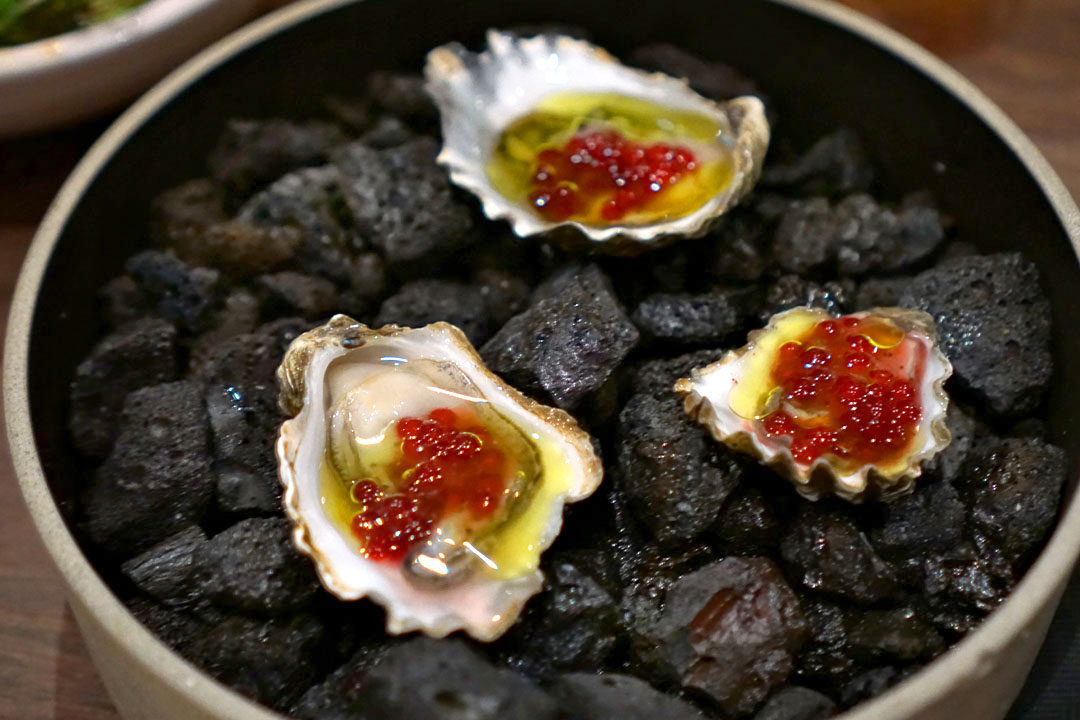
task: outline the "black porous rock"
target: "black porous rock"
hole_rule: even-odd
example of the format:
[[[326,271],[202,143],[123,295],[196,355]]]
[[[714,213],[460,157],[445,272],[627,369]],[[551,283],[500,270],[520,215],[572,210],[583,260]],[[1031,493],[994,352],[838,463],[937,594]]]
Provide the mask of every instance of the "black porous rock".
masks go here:
[[[785,271],[802,274],[833,266],[841,276],[861,275],[870,272],[894,272],[913,265],[928,257],[945,237],[937,209],[922,201],[914,201],[895,212],[879,205],[870,195],[859,194],[847,197],[834,207],[827,200],[819,197],[792,203],[782,218],[773,243],[773,255],[776,263]]]
[[[900,560],[932,551],[943,552],[958,545],[962,537],[966,516],[966,510],[956,490],[950,483],[941,481],[935,482],[920,477],[912,494],[884,506],[883,515],[883,524],[870,532],[870,539],[875,549],[885,558]]]
[[[123,405],[117,438],[108,457],[98,470],[85,498],[83,525],[89,538],[96,544],[119,556],[130,558],[202,519],[213,498],[214,479],[210,458],[206,409],[203,404],[201,387],[194,382],[181,381],[147,387],[129,394]]]
[[[887,665],[869,670],[852,679],[841,691],[840,699],[843,707],[851,707],[863,701],[879,695],[918,671],[919,666],[896,667]]]
[[[950,483],[955,483],[967,466],[971,453],[983,429],[971,414],[954,401],[949,404],[945,423],[951,435],[951,441],[947,447],[924,464],[923,469],[927,474],[936,476]]]
[[[802,155],[789,164],[773,164],[765,169],[760,181],[761,187],[804,196],[823,195],[834,197],[867,191],[874,180],[874,171],[856,134],[845,128],[820,138]]]
[[[944,642],[937,632],[911,608],[898,608],[889,610],[872,610],[854,614],[849,618],[848,631],[848,640],[857,659],[865,665],[890,661],[906,661],[931,658],[944,649]]]
[[[262,276],[257,280],[256,289],[260,296],[264,317],[278,317],[283,315],[296,316],[314,320],[328,318],[338,307],[338,291],[333,282],[317,275],[287,271]]]
[[[292,525],[286,518],[251,518],[243,520],[211,538],[198,552],[196,563],[200,569],[205,593],[220,607],[273,617],[302,608],[314,597],[319,587],[311,560],[298,552],[291,540]]]
[[[738,289],[734,290],[718,290],[701,294],[681,294],[659,293],[645,298],[632,313],[632,320],[646,337],[664,346],[674,344],[718,344],[744,328],[746,321],[757,311],[756,294],[753,290]]]
[[[932,621],[939,630],[950,637],[957,638],[969,631],[987,614],[1002,603],[1017,581],[1011,565],[1000,554],[988,549],[982,550],[969,543],[964,543],[946,552],[932,554],[923,561],[923,591]]]
[[[754,720],[823,720],[836,714],[836,704],[828,697],[816,691],[803,687],[789,686],[772,695],[759,712],[754,716]]]
[[[704,720],[705,716],[693,705],[657,690],[644,681],[634,677],[615,673],[599,675],[587,673],[575,673],[561,676],[550,685],[549,692],[558,702],[567,717],[577,720]]]
[[[368,77],[368,93],[372,100],[385,111],[417,128],[426,129],[438,123],[438,110],[424,87],[424,78],[418,74],[395,73],[386,71],[375,71]]]
[[[289,617],[264,620],[240,616],[232,616],[209,628],[189,646],[188,657],[218,680],[260,703],[279,710],[286,710],[322,675],[323,647],[326,630],[321,621],[312,614],[300,614]]]
[[[406,124],[396,117],[391,115],[380,115],[368,130],[361,135],[359,139],[365,144],[375,149],[381,149],[394,147],[404,144],[414,138],[414,134]]]
[[[704,567],[678,580],[668,591],[663,614],[654,631],[656,662],[668,677],[685,687],[709,696],[728,716],[739,717],[753,712],[772,691],[784,683],[793,670],[793,658],[806,637],[808,628],[797,598],[776,566],[767,558],[742,558],[730,557]]]
[[[853,309],[857,311],[862,311],[877,307],[890,307],[897,306],[901,295],[910,278],[869,278],[859,284],[854,298]]]
[[[211,328],[193,339],[188,348],[187,376],[192,377],[201,377],[206,373],[205,366],[215,355],[219,346],[236,336],[254,331],[259,322],[260,304],[255,295],[246,289],[241,288],[232,290],[226,297],[221,308],[214,317]]]
[[[854,651],[850,644],[847,629],[849,610],[829,600],[807,594],[801,597],[801,605],[810,628],[809,636],[796,657],[797,674],[808,682],[833,692],[843,687],[857,671]]]
[[[411,720],[444,720],[448,717],[476,720],[556,720],[559,708],[553,699],[522,676],[505,669],[496,669],[459,640],[437,640],[421,637],[400,644],[390,649],[376,666],[368,672],[361,689],[365,700],[365,718],[407,718]]]
[[[340,284],[348,283],[350,261],[354,254],[366,247],[345,200],[347,179],[337,167],[323,166],[303,169],[286,174],[252,197],[241,207],[237,216],[238,220],[269,230],[278,229],[300,234],[300,245],[295,251],[290,264],[295,270],[319,275]]]
[[[428,274],[432,266],[469,243],[468,231],[472,228],[472,216],[468,208],[454,200],[447,175],[435,163],[439,144],[431,137],[419,137],[398,146],[377,150],[358,142],[350,143],[335,152],[333,160],[347,178],[345,189],[345,202],[359,233],[382,254],[388,264],[404,274]]]
[[[345,140],[341,131],[332,124],[315,121],[298,124],[283,120],[235,120],[228,122],[208,160],[211,176],[233,198],[243,198],[262,186],[297,168],[322,164],[327,160],[329,149]]]
[[[479,268],[473,275],[473,283],[481,292],[491,320],[493,330],[505,324],[510,318],[524,310],[528,304],[531,288],[524,279],[514,274],[493,268]]]
[[[193,525],[169,537],[123,564],[120,569],[138,589],[164,605],[179,609],[189,608],[198,604],[205,597],[198,581],[199,569],[196,557],[207,542],[206,535],[199,526]]]
[[[852,310],[855,290],[855,285],[851,280],[831,281],[820,284],[803,278],[797,275],[783,275],[767,288],[764,304],[759,317],[761,325],[766,324],[773,315],[799,306],[823,309],[833,314],[844,314]]]
[[[720,513],[712,530],[729,553],[740,555],[758,555],[777,547],[780,540],[782,529],[782,519],[765,493],[754,484],[747,482],[741,485],[727,501]]]
[[[375,319],[375,326],[391,324],[415,328],[439,321],[447,322],[458,327],[474,345],[478,346],[489,338],[490,319],[487,305],[480,289],[472,285],[444,280],[425,280],[414,280],[403,285],[398,292],[383,302]]]
[[[559,407],[572,411],[589,395],[599,389],[639,340],[639,333],[614,295],[609,279],[597,266],[566,270],[537,292],[542,296],[523,312],[510,319],[481,349],[481,355],[490,369],[519,389],[548,396]]]
[[[215,224],[182,245],[176,244],[170,246],[179,257],[190,264],[213,267],[235,276],[244,277],[272,271],[288,262],[303,244],[303,234],[298,228],[290,226],[273,226],[257,225],[242,219],[234,219]]]
[[[637,394],[628,401],[619,415],[617,468],[619,485],[624,491],[637,518],[661,543],[676,543],[689,540],[708,530],[716,520],[727,498],[738,485],[743,475],[743,467],[735,458],[708,436],[705,430],[686,415],[679,397],[672,392],[668,395]]]
[[[107,454],[115,436],[121,408],[127,395],[138,388],[167,382],[176,378],[178,370],[176,341],[177,333],[173,325],[155,318],[136,321],[103,338],[77,367],[71,384],[69,429],[76,447],[85,454],[94,457],[102,457]]]
[[[667,359],[650,360],[638,367],[633,374],[631,382],[632,392],[662,395],[671,393],[677,380],[690,377],[692,370],[703,368],[721,358],[725,351],[717,349],[704,349]]]
[[[662,72],[671,76],[685,78],[695,91],[719,101],[741,95],[757,94],[757,89],[753,81],[732,67],[723,64],[706,61],[674,45],[663,43],[655,43],[634,48],[629,57],[631,62],[647,69]]]
[[[752,210],[736,210],[722,220],[710,237],[713,241],[712,274],[718,280],[736,283],[746,283],[760,281],[769,266],[769,254],[773,224]]]
[[[114,278],[101,287],[97,294],[98,301],[103,319],[110,330],[115,330],[125,325],[152,313],[152,303],[130,276],[124,274]]]
[[[361,688],[368,671],[377,664],[393,645],[392,642],[373,642],[364,645],[351,656],[348,661],[336,669],[322,682],[311,687],[290,710],[290,715],[305,720],[356,720],[366,717],[363,712],[366,704]]]
[[[153,250],[138,253],[127,260],[125,268],[140,290],[148,299],[160,317],[193,334],[201,333],[210,327],[212,316],[224,294],[219,271],[202,267],[193,267],[170,255]]]
[[[138,596],[125,601],[126,606],[135,618],[163,642],[188,659],[193,659],[192,647],[203,638],[213,626],[200,616],[170,608],[147,597]]]
[[[1005,439],[978,461],[972,473],[969,487],[972,500],[972,524],[976,532],[982,534],[1008,559],[1014,561],[1028,556],[1046,536],[1053,526],[1059,510],[1062,489],[1066,476],[1066,457],[1062,449],[1035,438]]]
[[[200,236],[211,226],[227,219],[224,206],[224,199],[220,189],[211,179],[201,178],[186,182],[163,192],[155,198],[152,207],[149,231],[151,240],[158,248],[173,248],[183,257],[181,249],[193,242],[198,242]]]
[[[914,277],[900,298],[901,305],[927,311],[934,317],[941,346],[954,368],[953,382],[998,415],[1015,417],[1030,413],[1038,407],[1049,383],[1052,370],[1050,350],[1050,304],[1040,288],[1038,269],[1018,252],[960,257],[943,263]]]
[[[895,570],[878,556],[865,536],[844,513],[805,505],[786,532],[781,542],[781,555],[789,572],[789,576],[800,581],[808,589],[833,595],[859,604],[870,605],[895,597],[899,589]]]

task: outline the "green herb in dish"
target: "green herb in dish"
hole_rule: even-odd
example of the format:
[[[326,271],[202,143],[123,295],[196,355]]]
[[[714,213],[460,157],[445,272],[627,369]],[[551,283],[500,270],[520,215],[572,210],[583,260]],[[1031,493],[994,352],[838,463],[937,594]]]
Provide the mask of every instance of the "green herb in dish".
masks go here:
[[[148,1],[146,0],[0,0],[0,46],[16,45],[41,39],[84,27],[112,18]]]

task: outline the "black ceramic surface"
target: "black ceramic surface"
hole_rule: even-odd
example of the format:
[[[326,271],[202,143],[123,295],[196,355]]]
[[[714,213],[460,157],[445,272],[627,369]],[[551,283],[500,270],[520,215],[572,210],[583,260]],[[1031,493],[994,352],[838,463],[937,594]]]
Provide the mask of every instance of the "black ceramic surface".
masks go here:
[[[895,197],[898,189],[928,187],[944,213],[955,218],[961,237],[988,251],[1020,249],[1039,266],[1054,309],[1056,378],[1049,408],[1053,441],[1067,449],[1074,467],[1080,444],[1080,363],[1070,361],[1080,353],[1080,334],[1069,330],[1080,275],[1076,255],[1048,200],[1012,151],[958,98],[884,49],[792,7],[761,0],[720,0],[682,3],[561,0],[445,3],[428,0],[370,0],[323,14],[238,55],[189,88],[140,128],[109,162],[75,208],[50,261],[34,317],[29,376],[32,420],[46,475],[63,509],[85,470],[66,440],[67,381],[98,333],[93,293],[105,280],[119,273],[124,259],[144,243],[151,198],[161,190],[204,172],[203,162],[226,118],[237,116],[303,116],[315,113],[322,95],[357,93],[368,71],[381,67],[418,71],[428,48],[454,39],[478,45],[486,28],[550,22],[568,23],[588,29],[594,41],[617,54],[650,40],[674,42],[703,57],[733,64],[752,77],[768,95],[779,118],[778,131],[801,146],[841,125],[858,131],[880,173],[880,194]],[[1040,684],[1052,683],[1041,695],[1053,699],[1053,708],[1030,703],[1024,718],[1066,718],[1069,689],[1057,693],[1052,682],[1070,679],[1046,659],[1028,689],[1037,696]],[[1052,644],[1064,653],[1076,623],[1075,612],[1052,628]]]

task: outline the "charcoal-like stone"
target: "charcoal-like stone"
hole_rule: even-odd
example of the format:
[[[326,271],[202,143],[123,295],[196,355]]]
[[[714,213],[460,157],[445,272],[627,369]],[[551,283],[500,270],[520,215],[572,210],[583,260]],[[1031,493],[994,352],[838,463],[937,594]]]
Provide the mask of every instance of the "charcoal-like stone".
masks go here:
[[[85,498],[83,523],[89,538],[96,544],[120,556],[131,557],[202,519],[212,500],[214,481],[210,460],[206,411],[200,386],[194,382],[180,381],[143,388],[128,395],[123,405],[117,438],[107,459],[98,470]]]
[[[193,658],[192,647],[203,638],[212,626],[200,617],[179,610],[171,609],[148,598],[139,596],[125,602],[127,607],[134,617],[164,643],[180,654],[189,659]]]
[[[859,613],[852,618],[848,626],[848,639],[858,660],[866,665],[890,661],[907,661],[930,658],[944,650],[943,640],[933,628],[928,624],[911,608],[899,608],[891,610],[872,610]]]
[[[915,666],[909,666],[902,668],[890,666],[884,666],[866,671],[853,679],[843,689],[840,697],[843,707],[851,707],[865,700],[878,696],[916,672],[919,668]]]
[[[222,607],[260,615],[276,616],[304,607],[316,595],[318,584],[311,561],[296,550],[291,538],[292,525],[286,518],[253,518],[243,520],[211,538],[197,553],[196,563],[202,574],[204,590],[214,602]]]
[[[899,589],[895,570],[878,556],[864,535],[844,513],[808,506],[803,508],[795,520],[788,528],[781,542],[781,554],[792,578],[796,579],[809,589],[833,595],[864,605],[874,604],[895,597]]]
[[[125,269],[152,304],[159,316],[188,332],[198,334],[209,328],[214,311],[223,297],[223,287],[218,270],[201,267],[192,267],[174,257],[158,251],[150,250],[138,253],[127,260]]]
[[[793,275],[783,275],[767,288],[764,303],[759,318],[762,325],[766,324],[772,315],[795,307],[802,306],[822,309],[834,314],[844,314],[852,310],[855,290],[855,285],[851,280],[831,281],[821,284]]]
[[[970,492],[972,499],[972,524],[976,532],[983,535],[1009,560],[1018,560],[1029,556],[1045,538],[1053,526],[1059,510],[1062,490],[1066,475],[1066,459],[1064,450],[1035,438],[1005,439],[977,462],[970,481]]]
[[[424,87],[424,78],[418,74],[411,74],[376,71],[368,77],[368,93],[375,103],[387,112],[412,125],[424,129],[436,125],[438,120],[438,111]]]
[[[458,327],[474,345],[478,346],[489,338],[491,324],[487,305],[479,288],[461,283],[442,280],[416,280],[407,283],[396,293],[383,302],[375,320],[375,326],[391,324],[414,328],[440,321],[447,322]]]
[[[338,291],[333,282],[317,275],[286,271],[262,276],[258,280],[256,288],[262,302],[264,316],[271,317],[285,315],[297,316],[315,320],[327,318],[336,310],[338,303]]]
[[[630,55],[630,61],[644,68],[662,72],[671,76],[685,78],[694,90],[708,97],[718,100],[722,100],[741,95],[757,94],[757,89],[753,81],[732,67],[720,63],[710,62],[692,54],[674,45],[663,43],[653,43],[635,48]]]
[[[817,686],[822,686],[832,691],[842,688],[857,671],[858,666],[854,658],[854,650],[851,646],[847,628],[849,611],[839,605],[818,596],[805,595],[801,599],[801,605],[810,628],[809,638],[801,648],[796,658],[797,673],[800,677]]]
[[[69,426],[72,438],[77,448],[88,456],[101,457],[107,454],[115,436],[121,408],[127,395],[138,388],[167,382],[176,378],[178,369],[177,361],[176,330],[171,324],[157,319],[143,319],[130,324],[102,339],[77,367],[71,384]]]
[[[639,333],[614,295],[608,278],[597,266],[592,265],[566,271],[537,291],[542,296],[522,313],[513,317],[481,348],[481,354],[489,368],[520,389],[549,396],[560,407],[570,410],[576,408],[586,397],[600,388],[639,340]]]
[[[679,379],[690,377],[692,369],[703,368],[721,358],[725,351],[717,349],[703,349],[668,359],[651,360],[644,363],[634,371],[631,382],[631,390],[635,393],[643,393],[663,395],[673,392],[674,383]]]
[[[660,396],[642,393],[631,398],[619,415],[617,468],[620,487],[624,490],[638,519],[663,543],[675,543],[689,540],[706,531],[716,520],[725,501],[739,483],[743,475],[742,465],[729,453],[708,436],[705,430],[686,415],[680,399],[674,393]]]
[[[757,294],[752,290],[738,289],[734,290],[717,290],[702,294],[680,294],[658,293],[645,298],[632,313],[632,319],[645,336],[665,347],[669,347],[673,344],[700,344],[717,345],[743,329],[747,320],[757,311]]]
[[[823,720],[836,714],[836,705],[829,697],[811,689],[797,686],[792,686],[783,689],[773,695],[755,716],[753,720]]]
[[[392,642],[373,642],[365,645],[355,652],[348,661],[336,669],[322,682],[310,688],[290,710],[290,715],[305,720],[361,720],[366,717],[364,710],[366,703],[362,690],[362,685],[367,673],[377,664],[392,646]]]
[[[717,518],[713,531],[722,542],[725,549],[734,554],[745,555],[755,555],[776,547],[779,543],[782,530],[782,522],[775,509],[761,489],[749,483],[744,483],[727,501]]]
[[[298,124],[283,120],[245,120],[235,119],[228,122],[208,160],[211,176],[234,198],[243,198],[262,186],[297,168],[318,165],[325,162],[332,147],[345,141],[341,131],[332,124],[315,121]]]
[[[169,537],[123,564],[120,569],[136,587],[162,604],[174,608],[182,609],[195,606],[203,597],[203,590],[198,580],[199,568],[196,557],[207,542],[206,534],[195,524]]]
[[[551,684],[549,692],[559,703],[567,717],[577,720],[704,720],[704,716],[699,709],[684,701],[658,691],[647,683],[635,677],[614,673],[599,675],[584,673],[562,675]]]
[[[211,179],[201,178],[186,182],[163,192],[154,199],[151,213],[150,230],[151,241],[160,248],[173,248],[184,258],[184,250],[190,243],[196,243],[209,227],[227,219],[224,206],[224,199],[220,189]]]
[[[408,718],[412,720],[444,720],[448,717],[476,720],[556,720],[559,706],[547,694],[518,674],[491,666],[460,640],[437,640],[421,637],[403,643],[389,650],[382,659],[367,675],[362,685],[362,692],[365,698],[365,718]]]
[[[473,273],[473,283],[481,292],[490,317],[493,330],[499,328],[515,315],[521,312],[527,307],[531,288],[525,280],[515,274],[492,268],[482,268]]]
[[[988,613],[1000,604],[1015,584],[1016,579],[1009,563],[998,554],[990,550],[983,551],[968,543],[964,543],[946,552],[932,554],[924,561],[924,579],[923,590],[931,605],[947,622],[952,615],[962,618],[960,611],[975,611],[980,615]],[[943,628],[964,632],[966,627],[950,628],[946,622]]]
[[[845,128],[820,138],[805,153],[789,164],[773,164],[765,168],[760,182],[763,187],[803,196],[822,195],[837,197],[868,190],[874,179],[874,171],[856,134]]]
[[[730,557],[702,568],[680,579],[668,591],[663,614],[655,630],[656,658],[668,676],[685,687],[703,693],[719,704],[727,715],[738,716],[753,712],[772,691],[784,683],[793,670],[793,657],[807,636],[807,624],[795,595],[775,565],[767,558],[742,558]]]
[[[901,559],[933,551],[943,552],[957,545],[961,541],[966,515],[965,509],[955,488],[948,482],[937,482],[917,481],[916,489],[912,494],[885,506],[883,524],[870,532],[870,539],[875,549],[887,558]]]
[[[960,257],[943,263],[915,277],[900,298],[902,306],[925,310],[935,317],[940,345],[954,367],[953,383],[987,406],[995,414],[1014,417],[1030,413],[1039,405],[1048,385],[1052,371],[1050,348],[1050,304],[1040,288],[1038,269],[1018,252],[992,255]]]
[[[223,683],[264,705],[280,710],[288,709],[315,681],[322,673],[323,654],[322,650],[326,629],[314,615],[302,614],[286,618],[263,620],[238,616],[229,617],[208,629],[190,645],[189,656],[198,666]]]

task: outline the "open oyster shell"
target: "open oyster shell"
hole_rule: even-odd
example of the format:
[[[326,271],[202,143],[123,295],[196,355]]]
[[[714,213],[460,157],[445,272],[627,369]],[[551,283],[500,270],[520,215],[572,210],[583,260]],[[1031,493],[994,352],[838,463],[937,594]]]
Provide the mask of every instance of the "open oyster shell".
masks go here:
[[[605,50],[580,40],[552,34],[525,39],[491,29],[487,35],[488,50],[476,55],[455,42],[429,51],[425,71],[427,88],[440,110],[444,145],[438,159],[448,170],[453,182],[477,195],[488,218],[508,220],[516,234],[523,237],[569,227],[579,232],[558,233],[559,239],[587,243],[605,252],[627,254],[666,244],[680,236],[701,237],[716,219],[746,196],[758,179],[771,134],[762,102],[754,96],[739,97],[720,104],[696,94],[684,80],[623,66]],[[691,214],[652,224],[595,226],[573,221],[557,222],[546,220],[529,207],[506,196],[494,187],[485,169],[502,132],[553,92],[613,93],[641,99],[676,110],[692,111],[716,120],[722,130],[715,140],[730,149],[734,168],[730,184]]]
[[[313,559],[323,585],[337,597],[348,600],[369,597],[387,610],[387,631],[394,634],[417,630],[436,637],[461,629],[480,640],[493,640],[513,623],[527,599],[540,589],[543,578],[538,566],[540,553],[553,542],[561,527],[563,504],[589,496],[601,482],[602,468],[589,437],[568,414],[528,399],[487,370],[472,346],[458,328],[442,322],[415,329],[389,326],[373,330],[341,314],[324,325],[302,335],[292,343],[278,371],[281,406],[292,418],[281,425],[276,450],[286,513],[295,525],[294,540],[298,548]],[[538,482],[523,508],[500,529],[499,541],[515,560],[500,575],[475,562],[464,576],[449,584],[420,582],[409,574],[408,564],[367,559],[347,526],[334,518],[321,470],[333,433],[364,433],[363,427],[388,427],[396,418],[427,412],[456,398],[461,402],[482,403],[530,438],[542,464]],[[364,441],[359,435],[346,440]]]
[[[901,461],[887,468],[864,464],[853,471],[839,469],[826,454],[810,464],[796,462],[784,441],[763,434],[760,421],[741,416],[732,409],[732,395],[757,352],[773,353],[780,342],[776,337],[779,328],[792,320],[805,321],[808,327],[834,316],[825,311],[814,308],[798,307],[773,316],[766,327],[750,333],[746,345],[704,368],[692,370],[691,377],[679,379],[673,389],[683,396],[686,412],[704,425],[715,439],[738,451],[751,455],[791,481],[799,493],[812,500],[831,493],[852,501],[860,501],[869,496],[887,500],[912,492],[916,478],[921,474],[921,464],[945,448],[952,440],[945,423],[949,399],[943,387],[953,370],[951,364],[936,344],[933,320],[926,312],[897,308],[875,308],[852,315],[856,317],[876,316],[890,320],[910,337],[926,345],[928,352],[922,380],[917,389],[923,414],[919,430]]]

